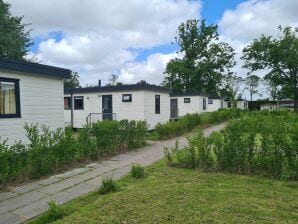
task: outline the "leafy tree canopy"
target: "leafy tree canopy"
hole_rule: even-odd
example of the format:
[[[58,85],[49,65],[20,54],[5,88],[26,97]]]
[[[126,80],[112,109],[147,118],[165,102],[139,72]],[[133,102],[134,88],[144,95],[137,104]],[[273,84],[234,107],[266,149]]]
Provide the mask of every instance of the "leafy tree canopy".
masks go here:
[[[178,27],[178,35],[175,39],[180,48],[179,52],[183,55],[182,58],[176,58],[171,60],[167,65],[165,73],[166,75],[162,84],[167,87],[171,88],[176,92],[207,92],[214,95],[218,95],[223,75],[229,72],[230,68],[235,65],[233,48],[226,43],[219,40],[219,36],[217,31],[218,27],[215,25],[206,25],[204,20],[200,22],[197,20],[189,20]]]
[[[25,27],[29,24],[23,24],[22,21],[23,17],[12,16],[9,10],[10,6],[9,4],[3,2],[3,0],[0,0],[0,57],[14,59],[23,59],[28,50],[28,47],[33,44],[29,36],[30,30],[26,32]]]
[[[82,87],[80,85],[79,79],[79,76],[77,72],[72,72],[71,77],[69,80],[65,80],[64,83],[64,89],[78,88]]]
[[[279,29],[281,35],[276,39],[270,36],[262,35],[260,38],[256,39],[243,50],[243,54],[242,58],[244,61],[244,67],[249,69],[251,73],[258,70],[263,70],[268,71],[268,74],[275,74],[268,77],[271,80],[276,84],[281,86],[281,88],[285,97],[295,99],[295,109],[298,113],[298,39],[297,34],[298,30],[290,27],[284,27],[284,28],[280,26]]]

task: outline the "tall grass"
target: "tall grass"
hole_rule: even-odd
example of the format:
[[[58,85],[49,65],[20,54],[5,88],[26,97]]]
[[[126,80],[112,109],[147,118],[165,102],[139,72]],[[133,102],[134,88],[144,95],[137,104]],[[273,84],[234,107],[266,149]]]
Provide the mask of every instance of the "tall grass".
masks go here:
[[[179,166],[195,168],[212,169],[242,174],[249,174],[269,177],[281,179],[289,179],[298,180],[298,115],[293,113],[284,111],[272,112],[255,112],[243,114],[239,119],[231,119],[222,133],[216,132],[206,139],[199,128],[189,140],[189,147],[179,152],[176,148],[172,150],[167,150],[166,157],[168,158],[169,164]]]

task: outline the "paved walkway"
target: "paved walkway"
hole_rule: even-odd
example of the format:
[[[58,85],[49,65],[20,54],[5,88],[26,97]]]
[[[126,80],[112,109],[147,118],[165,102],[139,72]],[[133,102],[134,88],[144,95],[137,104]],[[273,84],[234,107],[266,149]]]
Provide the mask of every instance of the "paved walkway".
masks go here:
[[[175,143],[176,139],[180,141],[180,146],[187,146],[187,141],[184,137],[180,137],[174,139],[163,141],[158,141],[137,151],[133,151],[113,157],[109,160],[90,164],[83,168],[76,169],[42,180],[30,183],[13,189],[9,192],[0,192],[0,224],[9,224],[22,223],[47,210],[48,207],[47,202],[54,200],[60,205],[89,192],[97,189],[103,177],[110,176],[115,179],[118,179],[128,174],[130,170],[131,164],[136,163],[146,166],[164,157],[163,153],[164,147],[173,147]],[[204,131],[205,135],[208,135],[214,131],[222,129],[225,124],[221,124],[205,129]]]

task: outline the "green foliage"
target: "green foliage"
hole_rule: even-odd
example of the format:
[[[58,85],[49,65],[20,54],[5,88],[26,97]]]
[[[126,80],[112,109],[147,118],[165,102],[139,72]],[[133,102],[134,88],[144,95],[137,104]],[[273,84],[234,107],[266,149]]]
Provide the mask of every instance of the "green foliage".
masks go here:
[[[250,174],[275,178],[298,180],[298,115],[285,111],[274,111],[272,112],[264,111],[262,112],[255,112],[242,114],[239,119],[233,119],[229,121],[227,126],[222,133],[217,132],[212,134],[207,138],[204,137],[201,130],[196,131],[193,136],[189,139],[189,147],[179,151],[176,148],[172,150],[166,149],[166,156],[169,164],[184,167],[209,169],[213,169],[242,174]]]
[[[111,178],[106,178],[104,179],[103,179],[99,188],[98,191],[99,194],[106,194],[111,193],[117,191],[117,186],[115,181]]]
[[[258,94],[258,89],[257,89],[259,85],[260,81],[260,78],[258,76],[254,75],[251,75],[247,76],[245,81],[250,95],[250,99],[252,102],[253,96],[254,94]]]
[[[235,64],[234,59],[234,49],[226,43],[219,41],[218,37],[217,26],[215,25],[206,25],[204,20],[200,22],[197,20],[189,20],[180,25],[178,28],[178,35],[175,39],[180,48],[180,52],[184,55],[182,59],[178,58],[173,59],[167,64],[166,71],[166,76],[163,85],[172,89],[176,92],[201,92],[205,91],[211,94],[217,95],[219,92],[219,87],[222,81],[223,75],[229,72],[229,69]]]
[[[79,77],[80,77],[77,72],[72,72],[71,77],[70,79],[66,80],[64,80],[64,89],[80,88],[81,86],[80,87]]]
[[[137,164],[133,164],[133,166],[131,168],[131,174],[134,178],[139,179],[144,177],[145,175],[145,168],[142,166]]]
[[[37,124],[25,125],[25,128],[29,142],[29,144],[25,144],[18,142],[8,147],[6,139],[0,142],[0,184],[17,179],[21,180],[33,178],[37,178],[52,173],[60,167],[85,159],[95,159],[104,154],[112,154],[124,150],[140,147],[146,144],[147,124],[142,121],[131,121],[123,120],[121,121],[105,121],[96,123],[91,127],[85,127],[79,130],[78,136],[74,136],[72,130],[67,128],[65,130],[59,129],[52,131],[47,126],[40,126]]]
[[[278,39],[274,39],[270,36],[265,36],[263,35],[259,38],[254,40],[253,42],[243,49],[243,54],[242,58],[244,61],[244,67],[250,70],[250,72],[254,72],[260,70],[264,70],[269,72],[267,78],[273,82],[275,86],[281,87],[283,97],[288,98],[295,99],[295,110],[298,111],[298,51],[298,44],[297,29],[289,27],[279,27],[280,34]]]
[[[32,42],[29,35],[30,31],[26,31],[27,24],[22,23],[23,17],[12,16],[9,9],[10,5],[0,0],[0,57],[4,58],[17,59],[23,59],[23,58],[28,50],[29,46],[32,45]]]
[[[239,117],[241,112],[241,110],[235,108],[233,109],[222,109],[214,112],[201,114],[188,114],[185,116],[176,121],[170,121],[164,124],[158,124],[155,129],[155,131],[160,139],[166,139],[178,136],[180,136],[185,133],[192,131],[194,129],[199,126],[207,126],[211,124],[214,124],[222,122],[227,120],[231,118]]]
[[[30,223],[33,224],[46,224],[51,223],[57,220],[61,219],[70,213],[70,211],[58,205],[53,201],[51,201],[47,203],[49,207],[48,211],[43,214],[38,218]]]

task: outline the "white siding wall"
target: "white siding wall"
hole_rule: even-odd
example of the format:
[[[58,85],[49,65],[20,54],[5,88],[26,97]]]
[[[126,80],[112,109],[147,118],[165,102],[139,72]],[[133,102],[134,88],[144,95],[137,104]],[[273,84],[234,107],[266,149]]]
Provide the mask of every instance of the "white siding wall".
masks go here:
[[[73,112],[74,128],[82,128],[86,123],[86,118],[89,113],[102,113],[102,95],[112,95],[113,107],[113,111],[116,115],[116,120],[128,119],[129,120],[146,120],[150,126],[150,128],[154,128],[154,127],[158,122],[163,123],[169,120],[170,114],[170,109],[169,94],[149,91],[125,91],[121,92],[115,92],[97,93],[73,94],[73,97],[78,96],[84,96],[84,110],[74,110]],[[161,95],[161,114],[155,114],[155,95]],[[65,117],[65,121],[68,125],[71,123],[71,110],[65,110],[64,113]],[[122,94],[132,94],[132,102],[122,102]],[[70,96],[69,94],[64,96]]]
[[[22,140],[26,143],[28,140],[25,134],[24,128],[25,123],[36,123],[43,124],[50,127],[51,129],[62,128],[64,127],[63,104],[63,80],[58,78],[49,78],[42,76],[31,75],[25,74],[0,71],[0,77],[20,79],[20,94],[21,114],[21,118],[0,118],[0,135],[2,139],[8,138],[8,143],[10,144],[16,141]]]
[[[144,100],[145,104],[144,111],[145,118],[149,125],[149,129],[154,129],[155,125],[159,123],[166,123],[170,118],[170,98],[169,93],[165,93],[149,91],[145,91],[145,96]],[[155,114],[155,95],[160,95],[160,114]]]
[[[211,112],[216,111],[221,108],[222,108],[223,104],[222,101],[224,100],[218,99],[212,99],[213,103],[212,104],[208,104],[208,112]]]
[[[182,96],[174,97],[174,96],[170,98],[173,99],[178,99],[178,115],[179,117],[184,116],[188,113],[190,114],[195,113],[199,113],[208,112],[208,97],[198,96]],[[206,110],[203,110],[203,98],[207,99],[206,100]],[[190,98],[190,103],[184,103],[184,98]]]
[[[246,101],[237,101],[237,108],[242,109],[247,109],[245,107]]]

